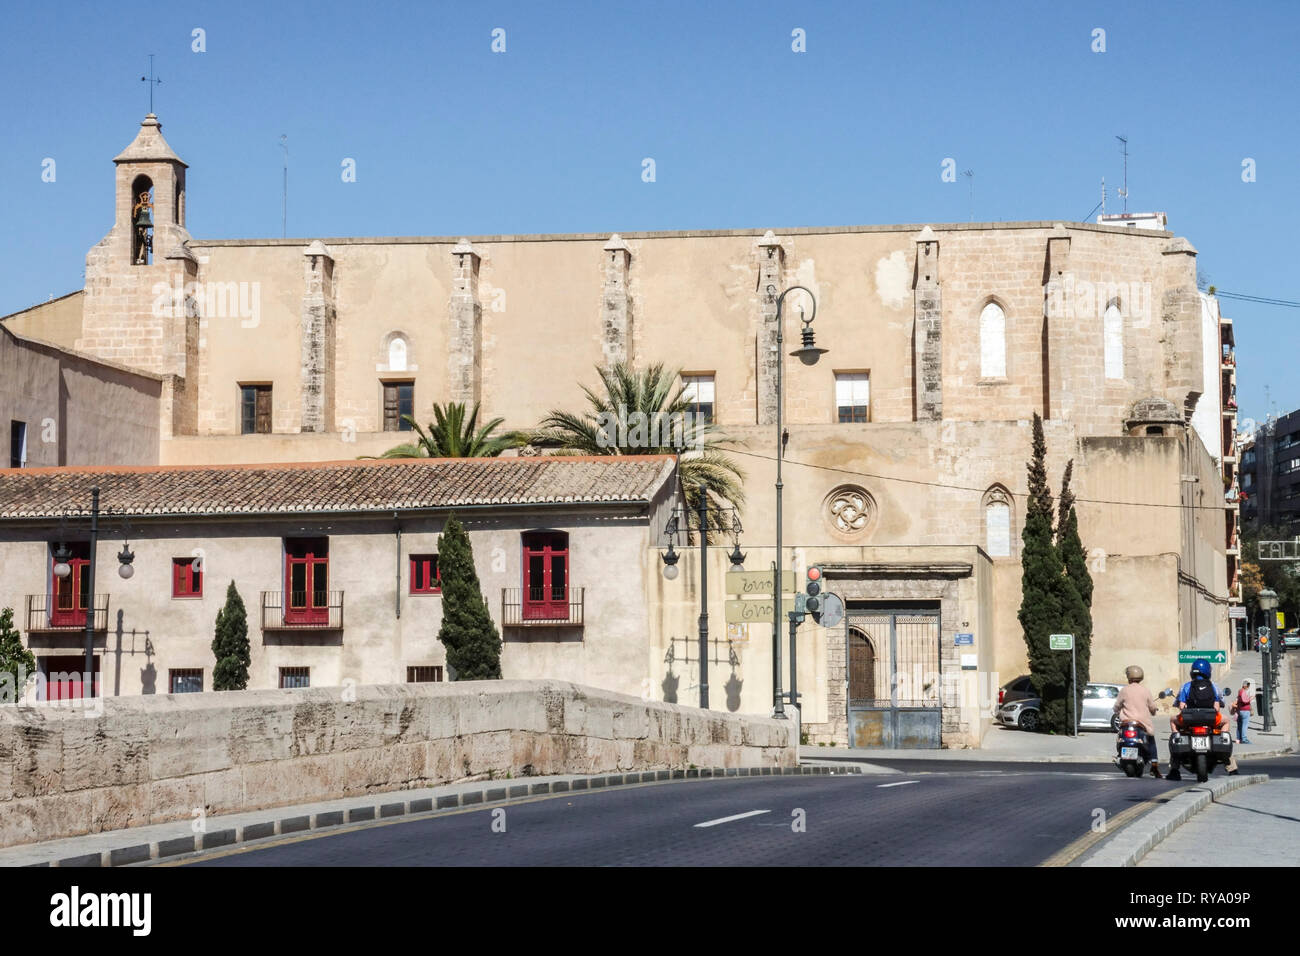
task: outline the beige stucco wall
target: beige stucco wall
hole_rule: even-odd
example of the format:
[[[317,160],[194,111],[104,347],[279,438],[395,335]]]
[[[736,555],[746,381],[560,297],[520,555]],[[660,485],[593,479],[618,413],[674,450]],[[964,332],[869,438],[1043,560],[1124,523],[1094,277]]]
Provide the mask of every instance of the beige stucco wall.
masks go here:
[[[35,340],[17,337],[6,327],[0,329],[0,413],[5,459],[1,464],[7,468],[11,421],[18,420],[27,424],[27,467],[70,465],[156,464],[159,456],[159,405],[162,383],[157,377],[141,374]]]
[[[797,765],[797,743],[789,724],[760,718],[710,714],[555,680],[354,687],[346,696],[335,689],[252,691],[108,699],[89,710],[63,704],[0,707],[0,846],[211,815],[411,789],[511,773],[557,774],[701,767],[787,767]]]
[[[437,638],[442,612],[442,596],[409,594],[409,555],[436,552],[443,517],[403,518],[400,563],[393,519],[311,518],[249,522],[134,521],[131,536],[135,575],[125,582],[117,574],[121,529],[104,529],[98,547],[95,592],[110,595],[108,633],[96,638],[107,696],[166,693],[171,669],[203,668],[205,690],[212,687],[214,623],[233,579],[246,606],[251,650],[250,689],[277,688],[280,667],[310,667],[311,686],[405,682],[407,666],[445,665],[445,651]],[[540,508],[526,513],[461,511],[458,516],[470,535],[482,592],[503,639],[502,676],[573,680],[640,696],[644,690],[651,635],[644,577],[651,555],[645,514],[634,509],[562,510]],[[521,531],[542,529],[565,531],[570,535],[570,586],[585,588],[583,628],[501,627],[502,589],[520,587],[522,579]],[[344,592],[343,631],[262,632],[261,591],[282,592],[284,537],[329,536],[329,590]],[[81,631],[55,635],[27,635],[26,595],[48,593],[54,530],[5,530],[0,545],[0,607],[14,607],[17,623],[36,655],[78,655],[83,647]],[[171,597],[172,558],[201,556],[206,574],[201,598]]]
[[[39,304],[0,319],[4,326],[18,335],[45,341],[67,349],[75,348],[77,339],[81,337],[85,292],[79,290],[44,303]]]

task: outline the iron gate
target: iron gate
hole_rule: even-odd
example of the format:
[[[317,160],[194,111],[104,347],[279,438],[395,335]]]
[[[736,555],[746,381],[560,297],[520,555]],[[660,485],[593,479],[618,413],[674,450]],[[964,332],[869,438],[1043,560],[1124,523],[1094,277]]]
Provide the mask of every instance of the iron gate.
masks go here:
[[[856,748],[938,749],[941,745],[940,617],[938,609],[850,608],[846,618],[849,747]]]

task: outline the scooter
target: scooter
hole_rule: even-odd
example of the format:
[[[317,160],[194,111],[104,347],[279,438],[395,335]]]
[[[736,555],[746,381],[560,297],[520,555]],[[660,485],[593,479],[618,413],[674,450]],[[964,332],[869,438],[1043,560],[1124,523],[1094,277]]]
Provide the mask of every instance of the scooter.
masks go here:
[[[1175,717],[1176,729],[1169,738],[1170,768],[1167,778],[1173,780],[1181,779],[1180,768],[1185,768],[1194,773],[1199,784],[1205,782],[1216,765],[1229,763],[1232,757],[1233,740],[1222,713],[1214,708],[1187,708]]]
[[[1151,756],[1148,750],[1145,730],[1137,721],[1123,721],[1119,726],[1116,747],[1117,756],[1114,762],[1129,777],[1141,777],[1146,773],[1151,762]]]

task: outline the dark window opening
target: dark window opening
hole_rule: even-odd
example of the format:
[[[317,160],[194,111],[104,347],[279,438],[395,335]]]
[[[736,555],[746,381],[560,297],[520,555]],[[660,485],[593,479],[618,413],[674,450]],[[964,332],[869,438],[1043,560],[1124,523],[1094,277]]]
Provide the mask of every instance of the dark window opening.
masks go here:
[[[407,666],[407,682],[413,683],[420,682],[441,682],[443,678],[443,668],[439,666]]]
[[[169,692],[173,694],[186,693],[198,693],[203,691],[203,668],[185,669],[169,669]]]
[[[285,539],[285,588],[284,621],[291,624],[326,624],[329,620],[328,562],[328,538],[305,538],[301,539]]]
[[[410,382],[383,382],[384,404],[383,431],[401,431],[412,430],[412,426],[408,418],[414,414],[414,403],[413,396],[414,384]]]
[[[280,667],[279,672],[279,689],[293,689],[306,688],[310,686],[310,667]]]
[[[522,611],[524,620],[567,620],[569,616],[568,585],[569,553],[568,534],[563,532],[532,532],[523,534],[523,592]]]
[[[437,554],[412,554],[410,558],[410,594],[437,594],[441,592],[440,579],[440,572]]]
[[[272,430],[272,387],[268,385],[241,385],[241,434],[269,434]]]
[[[173,597],[202,597],[202,565],[198,558],[173,558]]]
[[[23,468],[27,459],[26,442],[27,427],[25,422],[12,419],[11,424],[10,451],[10,468]]]

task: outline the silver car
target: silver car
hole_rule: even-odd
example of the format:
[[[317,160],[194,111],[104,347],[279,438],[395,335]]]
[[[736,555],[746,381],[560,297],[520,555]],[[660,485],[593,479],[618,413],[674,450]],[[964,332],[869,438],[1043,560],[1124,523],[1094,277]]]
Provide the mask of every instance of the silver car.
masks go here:
[[[1118,730],[1118,718],[1113,709],[1120,690],[1120,684],[1094,683],[1086,684],[1083,694],[1082,707],[1079,726],[1084,729]]]
[[[999,705],[995,712],[995,719],[1004,726],[1013,727],[1030,732],[1035,732],[1039,729],[1041,701],[1036,697],[1012,700]]]

